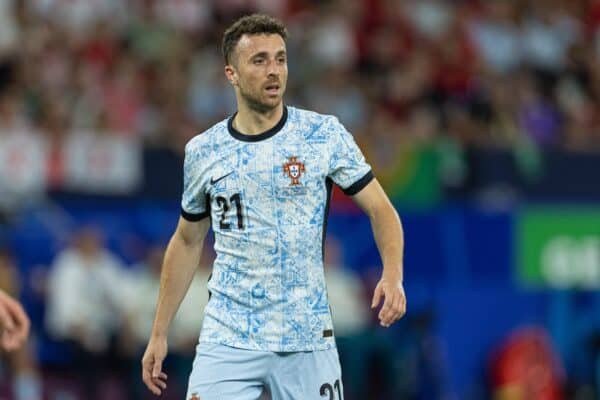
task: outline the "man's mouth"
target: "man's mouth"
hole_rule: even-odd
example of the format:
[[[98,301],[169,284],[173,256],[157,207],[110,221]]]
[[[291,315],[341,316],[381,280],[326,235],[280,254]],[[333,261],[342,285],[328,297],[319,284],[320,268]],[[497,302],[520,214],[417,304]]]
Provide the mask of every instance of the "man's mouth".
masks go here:
[[[281,85],[277,84],[273,83],[275,84],[270,84],[265,87],[266,91],[270,94],[276,94],[279,92],[280,86]]]

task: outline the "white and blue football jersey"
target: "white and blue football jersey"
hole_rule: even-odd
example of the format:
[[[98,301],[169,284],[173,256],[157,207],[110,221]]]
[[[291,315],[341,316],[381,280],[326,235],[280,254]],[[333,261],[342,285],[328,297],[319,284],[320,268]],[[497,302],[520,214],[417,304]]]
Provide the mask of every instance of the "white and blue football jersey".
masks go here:
[[[185,152],[182,216],[187,220],[197,221],[210,216],[215,237],[216,259],[208,286],[211,296],[206,308],[200,338],[201,342],[222,344],[240,348],[280,352],[322,350],[335,347],[323,268],[323,246],[330,195],[333,182],[347,194],[356,194],[373,179],[371,169],[352,137],[336,118],[285,106],[282,118],[274,128],[257,135],[244,135],[232,126],[233,117],[218,123],[188,143]]]

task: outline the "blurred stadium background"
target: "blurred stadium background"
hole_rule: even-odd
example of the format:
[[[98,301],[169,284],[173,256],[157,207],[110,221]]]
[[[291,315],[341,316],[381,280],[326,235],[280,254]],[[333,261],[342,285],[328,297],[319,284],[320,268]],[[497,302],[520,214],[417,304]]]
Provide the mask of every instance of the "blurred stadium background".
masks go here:
[[[223,77],[220,43],[223,28],[239,15],[260,10],[282,18],[290,29],[288,104],[337,115],[355,136],[402,217],[406,236],[405,268],[408,314],[395,328],[381,329],[367,308],[380,265],[367,218],[345,196],[335,193],[328,225],[327,274],[348,399],[597,399],[600,377],[600,0],[0,0],[0,286],[21,298],[33,320],[33,334],[27,350],[3,357],[0,370],[0,399],[146,399],[138,367],[154,309],[161,252],[178,219],[183,146],[188,139],[234,111],[234,95]],[[171,376],[167,398],[182,398],[201,318],[212,253],[209,249],[173,332],[167,370]]]

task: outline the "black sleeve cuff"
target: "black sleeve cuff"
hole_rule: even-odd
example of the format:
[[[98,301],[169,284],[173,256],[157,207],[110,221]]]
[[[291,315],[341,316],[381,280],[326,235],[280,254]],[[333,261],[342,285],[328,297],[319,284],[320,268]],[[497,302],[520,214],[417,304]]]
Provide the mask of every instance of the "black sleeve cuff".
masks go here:
[[[364,176],[354,183],[347,188],[342,190],[346,195],[350,195],[351,196],[356,194],[359,192],[368,184],[374,179],[374,176],[371,169]]]
[[[186,220],[192,222],[197,222],[205,218],[210,216],[210,211],[202,212],[204,213],[195,214],[189,213],[182,209],[181,210],[181,216]]]

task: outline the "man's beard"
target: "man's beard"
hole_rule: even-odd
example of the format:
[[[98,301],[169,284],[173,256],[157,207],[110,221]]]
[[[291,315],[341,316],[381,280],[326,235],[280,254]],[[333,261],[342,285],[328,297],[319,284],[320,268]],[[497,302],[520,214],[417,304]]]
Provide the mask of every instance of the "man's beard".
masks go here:
[[[240,94],[250,109],[259,113],[263,114],[273,110],[278,106],[280,102],[273,104],[266,103],[260,100],[260,97],[249,92],[245,90],[240,85]]]

